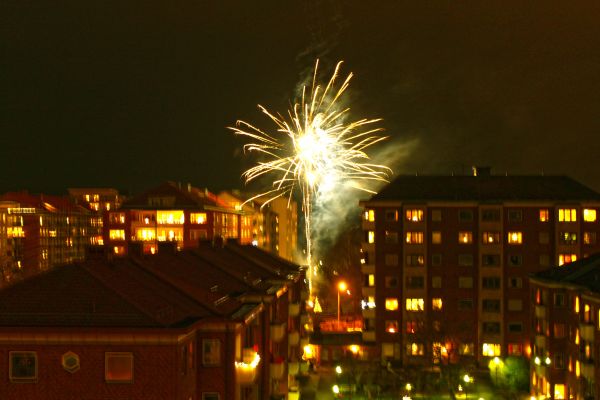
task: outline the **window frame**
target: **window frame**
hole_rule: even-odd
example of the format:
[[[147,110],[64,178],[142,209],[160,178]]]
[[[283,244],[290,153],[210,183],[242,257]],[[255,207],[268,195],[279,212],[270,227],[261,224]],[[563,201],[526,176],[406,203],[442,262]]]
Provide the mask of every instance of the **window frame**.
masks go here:
[[[113,383],[122,384],[133,383],[135,375],[134,372],[135,365],[134,362],[134,357],[133,352],[105,352],[105,374],[104,378],[106,383]],[[109,359],[114,357],[115,358],[126,358],[130,360],[131,368],[131,379],[119,379],[109,378]]]
[[[37,383],[38,379],[38,368],[39,364],[37,355],[37,351],[9,351],[9,381],[12,383]],[[24,356],[28,358],[27,356],[33,356],[34,363],[33,372],[33,376],[30,375],[26,376],[18,376],[18,377],[14,375],[14,369],[13,357],[17,357],[19,356]]]

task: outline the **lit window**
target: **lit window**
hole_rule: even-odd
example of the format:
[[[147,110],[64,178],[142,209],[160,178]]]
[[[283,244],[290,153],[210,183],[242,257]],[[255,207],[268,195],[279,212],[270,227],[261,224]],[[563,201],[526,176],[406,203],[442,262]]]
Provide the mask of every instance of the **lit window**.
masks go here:
[[[418,332],[422,329],[423,325],[423,321],[407,321],[406,326],[406,333],[413,334]]]
[[[592,245],[596,244],[597,240],[597,237],[596,232],[584,232],[583,235],[583,243],[587,245]]]
[[[584,209],[583,212],[583,218],[585,222],[595,222],[596,220],[596,209]]]
[[[389,321],[385,321],[385,328],[386,332],[391,333],[397,333],[398,331],[398,321],[392,320],[387,320]]]
[[[498,232],[484,232],[483,235],[483,241],[482,239],[483,244],[498,244],[500,241],[500,233]]]
[[[441,244],[442,240],[442,233],[439,231],[433,231],[431,235],[432,235],[431,238],[432,244]]]
[[[424,354],[424,345],[421,343],[409,343],[406,345],[407,353],[408,355],[415,356],[423,356]]]
[[[155,240],[155,230],[153,229],[138,229],[136,232],[136,239],[139,241],[151,241]]]
[[[474,344],[472,343],[460,343],[458,348],[460,356],[461,355],[474,355]]]
[[[207,221],[207,214],[205,213],[191,213],[190,216],[190,222],[193,224],[205,224]]]
[[[16,226],[14,227],[7,227],[7,236],[8,238],[12,238],[25,237],[25,233],[22,226]]]
[[[580,300],[578,296],[575,296],[574,299],[574,311],[575,313],[579,313],[580,309]]]
[[[410,254],[406,256],[406,265],[409,266],[423,266],[424,264],[424,255],[420,254]]]
[[[109,238],[112,240],[125,240],[125,230],[121,229],[110,229],[109,232]]]
[[[563,266],[562,265],[574,262],[577,260],[577,255],[575,254],[559,254],[559,263],[558,261],[559,266]]]
[[[580,361],[578,360],[576,360],[575,363],[575,373],[576,377],[579,377],[581,373]]]
[[[559,208],[559,222],[576,222],[577,220],[577,216],[576,209]]]
[[[393,311],[397,310],[398,308],[398,299],[396,298],[386,298],[385,301],[385,306],[386,310]]]
[[[415,222],[419,222],[423,221],[423,210],[421,209],[409,209],[407,210],[406,211],[406,219],[409,221]]]
[[[577,244],[577,233],[575,232],[560,232],[559,237],[559,242],[562,244],[566,245],[570,245]]]
[[[564,400],[566,391],[565,390],[565,385],[563,384],[555,384],[554,387],[554,396],[553,398],[557,400]]]
[[[462,231],[458,233],[458,240],[460,244],[471,244],[472,242],[472,232],[468,231]]]
[[[500,356],[501,354],[501,346],[500,344],[490,343],[483,343],[482,348],[482,355],[484,356],[491,357]]]
[[[105,380],[109,383],[129,383],[133,382],[133,354],[124,352],[107,352],[105,355]]]
[[[423,242],[423,232],[406,232],[406,243],[409,244],[422,244]]]
[[[522,244],[522,232],[512,231],[514,232],[508,232],[507,237],[508,235],[508,243],[511,244]]]
[[[367,234],[367,242],[371,244],[374,243],[375,243],[375,232],[373,231],[368,231]]]
[[[185,220],[184,213],[182,210],[172,210],[168,211],[157,211],[157,224],[183,224]]]
[[[118,255],[122,255],[125,254],[125,250],[124,246],[114,246],[113,249],[114,254]]]
[[[373,274],[368,274],[367,277],[367,286],[370,287],[374,287],[375,285],[375,275]]]
[[[16,382],[20,383],[33,382],[37,382],[37,353],[32,351],[9,351],[9,378],[11,382]]]
[[[422,298],[407,298],[406,301],[406,310],[409,311],[423,311],[424,309],[424,299]]]
[[[112,224],[124,224],[125,222],[125,214],[123,213],[111,212],[109,215],[109,222]]]
[[[441,298],[433,298],[432,301],[432,310],[435,311],[440,311],[442,310],[443,302]]]
[[[549,220],[549,210],[547,209],[540,209],[539,212],[539,221],[542,222],[548,222]]]
[[[523,345],[519,343],[508,343],[507,348],[507,352],[509,356],[521,356],[523,353]]]

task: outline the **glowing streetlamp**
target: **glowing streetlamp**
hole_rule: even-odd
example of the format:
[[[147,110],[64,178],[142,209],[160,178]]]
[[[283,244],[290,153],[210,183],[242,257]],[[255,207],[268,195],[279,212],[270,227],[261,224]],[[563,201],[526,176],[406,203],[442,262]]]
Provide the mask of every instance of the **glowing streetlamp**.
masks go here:
[[[337,299],[337,316],[338,328],[339,330],[340,322],[341,307],[340,304],[340,292],[342,291],[346,291],[347,289],[347,285],[344,281],[340,281],[338,284]]]
[[[497,356],[495,357],[494,357],[493,361],[495,365],[495,382],[497,386],[498,384],[498,371],[500,364],[500,360]]]
[[[335,371],[337,375],[338,373],[338,375],[342,373],[342,367],[338,365],[338,366],[335,367]]]
[[[464,389],[465,393],[465,399],[468,399],[468,387],[467,389],[468,384],[472,381],[472,378],[467,374],[465,374],[463,378],[463,380],[465,383]]]

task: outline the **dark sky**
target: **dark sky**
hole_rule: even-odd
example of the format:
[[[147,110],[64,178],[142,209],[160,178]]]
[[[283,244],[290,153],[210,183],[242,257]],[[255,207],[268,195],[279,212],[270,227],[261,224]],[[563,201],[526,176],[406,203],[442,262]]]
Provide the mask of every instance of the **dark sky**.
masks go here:
[[[409,143],[394,170],[398,173],[451,173],[469,169],[471,165],[491,165],[496,173],[531,174],[567,174],[600,191],[600,76],[600,2],[515,2],[421,2],[345,0],[85,1],[70,2],[2,0],[0,10],[0,191],[23,189],[60,193],[75,186],[108,186],[135,192],[169,179],[217,189],[243,186],[239,175],[250,162],[239,153],[242,142],[225,129],[240,118],[270,129],[271,125],[257,110],[257,103],[284,112],[297,87],[319,56],[327,69],[340,59],[346,60],[342,71],[356,74],[349,89],[353,116],[381,117],[390,141],[376,150],[397,149],[400,143]]]

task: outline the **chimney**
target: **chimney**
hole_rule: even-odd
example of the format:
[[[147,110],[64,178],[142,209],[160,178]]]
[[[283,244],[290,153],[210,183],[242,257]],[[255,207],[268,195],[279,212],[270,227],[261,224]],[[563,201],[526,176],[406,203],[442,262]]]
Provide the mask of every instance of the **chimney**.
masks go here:
[[[473,176],[491,176],[491,167],[487,166],[473,166],[472,168]]]

